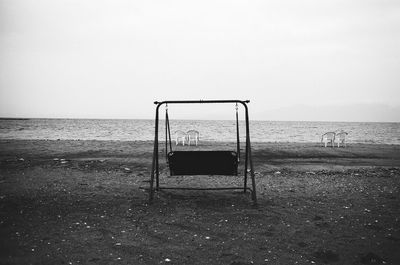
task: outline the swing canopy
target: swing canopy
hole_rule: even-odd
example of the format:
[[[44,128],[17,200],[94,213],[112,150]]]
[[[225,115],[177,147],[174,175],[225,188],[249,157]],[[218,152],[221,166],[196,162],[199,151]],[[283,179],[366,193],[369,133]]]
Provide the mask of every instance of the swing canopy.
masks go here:
[[[150,181],[150,203],[153,199],[154,189],[154,178],[156,182],[156,190],[167,189],[199,189],[203,190],[212,189],[241,189],[245,192],[249,189],[252,193],[252,200],[256,203],[255,183],[253,166],[251,154],[248,111],[247,104],[251,101],[231,100],[202,100],[198,101],[171,101],[153,102],[156,104],[155,133],[152,169]],[[207,103],[231,103],[236,104],[236,151],[215,150],[209,151],[184,151],[180,150],[174,151],[172,149],[168,110],[168,105],[173,104],[192,104],[194,103],[202,104]],[[165,155],[169,170],[171,176],[180,175],[178,176],[207,175],[225,175],[238,176],[238,167],[240,160],[240,149],[238,111],[238,104],[243,105],[245,110],[246,136],[245,161],[244,166],[244,187],[206,188],[192,188],[170,187],[160,187],[159,182],[159,144],[158,140],[159,128],[159,109],[161,105],[166,105],[165,122]],[[247,175],[249,165],[252,182],[252,189],[247,187]]]

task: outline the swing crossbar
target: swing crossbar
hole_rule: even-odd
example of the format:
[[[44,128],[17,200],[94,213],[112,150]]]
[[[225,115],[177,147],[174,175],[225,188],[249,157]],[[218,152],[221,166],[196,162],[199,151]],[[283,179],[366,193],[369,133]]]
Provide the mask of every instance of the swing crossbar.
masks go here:
[[[168,153],[168,160],[170,171],[170,176],[177,175],[227,175],[238,176],[238,156],[236,152],[230,151],[173,151]]]

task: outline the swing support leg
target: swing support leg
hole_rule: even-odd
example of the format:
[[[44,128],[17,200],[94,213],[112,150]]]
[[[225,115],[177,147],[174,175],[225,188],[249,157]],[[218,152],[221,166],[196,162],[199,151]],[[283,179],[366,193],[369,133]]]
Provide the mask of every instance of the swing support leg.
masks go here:
[[[155,166],[155,159],[153,155],[152,169],[150,181],[150,189],[149,202],[152,203],[154,195],[154,187],[153,189],[154,184],[154,180]]]
[[[250,168],[250,172],[252,184],[252,199],[255,206],[257,203],[256,191],[255,176],[253,165],[253,163],[251,154],[250,141],[249,144],[249,151],[248,149],[249,154]]]
[[[245,162],[244,183],[244,193],[246,193],[247,189],[247,183],[248,163],[250,166],[250,175],[252,183],[252,189],[251,189],[253,204],[257,204],[256,190],[255,177],[253,164],[251,150],[250,135],[249,124],[249,120],[248,109],[246,104],[244,104],[245,110],[246,133],[246,143]]]
[[[156,190],[160,189],[159,188],[159,173],[158,152],[158,134],[159,114],[159,104],[156,109],[155,126],[155,133],[154,146],[153,153],[152,168],[150,182],[150,191],[149,202],[152,203],[154,196],[154,177],[156,180]]]

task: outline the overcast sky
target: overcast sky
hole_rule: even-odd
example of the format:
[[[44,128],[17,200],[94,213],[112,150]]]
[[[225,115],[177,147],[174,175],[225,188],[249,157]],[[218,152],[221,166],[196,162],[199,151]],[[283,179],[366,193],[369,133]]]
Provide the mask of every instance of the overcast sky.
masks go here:
[[[152,0],[134,1],[70,0],[66,1],[46,0],[0,0],[0,117],[99,118],[154,118],[154,100],[181,99],[250,99],[251,119],[280,120],[374,121],[400,121],[400,1],[337,0],[327,1],[316,0],[242,1],[223,0],[179,1]],[[198,108],[175,108],[176,118],[231,118],[234,108],[217,108],[209,106]]]

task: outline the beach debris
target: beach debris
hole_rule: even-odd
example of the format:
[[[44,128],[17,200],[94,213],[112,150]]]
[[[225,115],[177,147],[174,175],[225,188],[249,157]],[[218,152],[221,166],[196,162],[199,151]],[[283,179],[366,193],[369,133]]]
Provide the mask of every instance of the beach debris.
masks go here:
[[[169,258],[165,258],[165,262],[170,262],[171,260]]]
[[[19,158],[18,161],[25,161],[24,158]]]
[[[59,163],[64,164],[65,164],[69,162],[67,160],[63,158],[59,159],[57,158],[52,159],[57,162],[61,162]]]
[[[306,174],[308,174],[315,175],[316,173],[312,171],[307,171]]]
[[[316,215],[315,215],[313,219],[314,221],[318,221],[323,220],[323,217]]]
[[[370,252],[360,258],[362,263],[365,264],[386,264],[386,261],[382,258],[374,253]]]
[[[317,259],[323,262],[324,263],[336,262],[339,261],[340,258],[338,254],[332,251],[333,250],[321,249],[323,250],[319,250],[313,253],[313,256]]]
[[[126,167],[124,169],[125,173],[132,173],[131,169]]]
[[[280,171],[277,171],[273,174],[279,175],[277,174],[281,174],[281,172]]]

